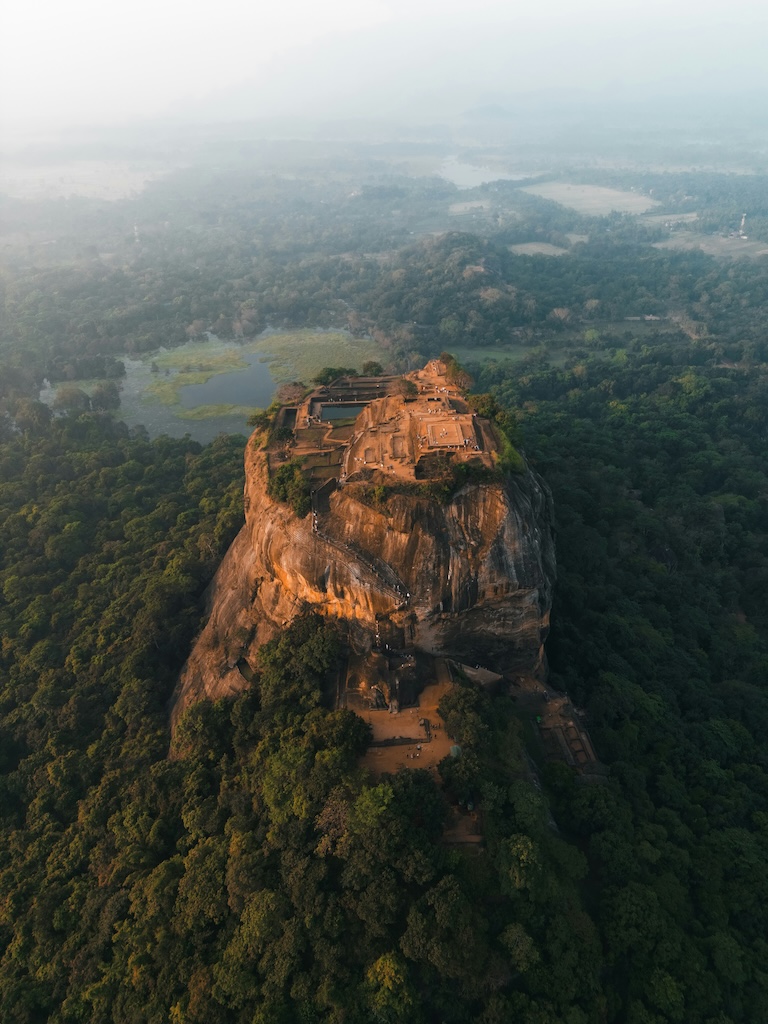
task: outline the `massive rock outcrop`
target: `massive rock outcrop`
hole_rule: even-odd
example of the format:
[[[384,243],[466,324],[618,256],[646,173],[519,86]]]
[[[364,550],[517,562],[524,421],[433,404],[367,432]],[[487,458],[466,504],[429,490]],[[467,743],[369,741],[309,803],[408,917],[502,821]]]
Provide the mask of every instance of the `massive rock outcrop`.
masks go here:
[[[415,648],[483,665],[499,672],[541,672],[555,570],[551,502],[546,486],[531,470],[503,476],[500,472],[461,486],[449,497],[436,500],[425,484],[403,483],[403,477],[414,472],[422,458],[458,439],[441,457],[494,461],[494,429],[466,409],[450,388],[421,375],[413,375],[420,389],[416,399],[393,396],[374,400],[359,413],[336,458],[341,487],[332,479],[313,497],[313,510],[302,518],[268,495],[271,454],[258,431],[246,448],[245,523],[218,570],[208,593],[209,618],[182,673],[174,704],[174,719],[193,700],[229,695],[245,687],[259,647],[300,614],[311,611],[339,620],[356,650]],[[314,430],[321,421],[309,404],[298,410],[298,419]],[[473,432],[470,443],[453,423]],[[372,448],[376,442],[375,464],[365,465]],[[403,451],[411,437],[417,456]]]

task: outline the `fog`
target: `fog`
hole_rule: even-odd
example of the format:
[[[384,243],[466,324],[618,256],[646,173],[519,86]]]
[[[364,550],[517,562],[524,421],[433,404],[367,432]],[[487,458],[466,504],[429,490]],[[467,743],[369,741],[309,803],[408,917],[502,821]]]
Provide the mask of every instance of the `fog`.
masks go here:
[[[335,0],[320,5],[310,0],[287,0],[279,5],[226,0],[216,4],[138,1],[105,5],[101,0],[12,0],[6,8],[0,52],[0,115],[5,131],[90,124],[115,124],[149,118],[228,120],[253,117],[444,116],[487,102],[520,105],[543,98],[593,103],[694,96],[763,96],[766,92],[765,52],[768,41],[768,13],[758,0],[686,2],[586,0],[578,5],[561,0],[515,5],[489,0],[473,4],[451,0]]]

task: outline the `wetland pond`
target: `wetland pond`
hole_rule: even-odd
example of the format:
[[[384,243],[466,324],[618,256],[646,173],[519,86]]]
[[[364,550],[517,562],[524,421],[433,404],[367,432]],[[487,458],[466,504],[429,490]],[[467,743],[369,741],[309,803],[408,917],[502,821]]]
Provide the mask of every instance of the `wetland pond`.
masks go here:
[[[214,406],[229,405],[264,408],[269,407],[276,388],[276,384],[262,355],[244,352],[241,357],[248,363],[247,367],[224,373],[218,373],[202,383],[181,386],[178,390],[178,397],[181,404],[185,409],[191,409],[201,406]]]
[[[439,176],[451,182],[460,189],[472,189],[494,181],[504,180],[511,181],[522,180],[529,175],[522,173],[512,174],[501,169],[473,164],[451,157],[443,162],[438,171]]]
[[[200,443],[208,443],[221,433],[251,434],[247,419],[255,409],[269,406],[278,386],[263,353],[249,352],[240,345],[210,336],[207,342],[193,341],[172,349],[163,349],[143,357],[119,356],[125,367],[125,374],[118,382],[120,389],[120,406],[114,415],[132,427],[143,425],[152,438],[164,435],[181,438],[187,434]],[[91,393],[96,381],[79,380],[43,387],[39,400],[53,405],[58,387],[71,385]]]
[[[221,339],[212,334],[170,349],[162,349],[140,356],[120,355],[126,374],[119,380],[121,405],[114,415],[130,426],[144,426],[152,439],[164,433],[177,438],[188,434],[196,441],[208,443],[221,433],[251,433],[247,420],[256,409],[269,407],[280,383],[302,379],[309,381],[325,366],[354,366],[382,355],[372,339],[352,337],[347,331],[307,328],[294,330],[266,330],[257,337],[244,342]],[[91,394],[98,381],[76,380],[45,386],[40,393],[40,400],[53,406],[58,388],[73,385]]]
[[[143,424],[152,438],[164,433],[178,438],[188,434],[200,443],[208,443],[221,433],[251,434],[247,419],[255,409],[269,406],[277,387],[263,354],[252,353],[231,342],[224,342],[212,336],[207,343],[193,342],[140,359],[124,358],[126,374],[121,383],[121,405],[117,415],[130,425]]]

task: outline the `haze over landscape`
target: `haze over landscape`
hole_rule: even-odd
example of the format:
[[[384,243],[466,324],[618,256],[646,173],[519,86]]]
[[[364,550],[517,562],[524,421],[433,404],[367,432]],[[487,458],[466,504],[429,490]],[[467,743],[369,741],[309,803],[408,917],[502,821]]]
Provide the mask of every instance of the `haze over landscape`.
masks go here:
[[[768,78],[768,10],[754,2],[419,0],[287,0],[279,4],[10,0],[0,31],[0,1022],[15,1024],[762,1024],[768,1021]]]
[[[338,0],[322,5],[303,0],[270,5],[225,0],[217,5],[138,2],[105,6],[95,1],[9,3],[3,22],[0,67],[3,122],[18,128],[103,124],[150,118],[227,120],[279,116],[332,118],[354,116],[442,117],[481,103],[507,103],[540,96],[571,105],[574,97],[610,103],[658,98],[764,95],[768,15],[758,0],[667,3],[657,0],[617,4],[596,0],[575,5],[563,0],[511,5],[494,0],[476,3],[390,0]]]

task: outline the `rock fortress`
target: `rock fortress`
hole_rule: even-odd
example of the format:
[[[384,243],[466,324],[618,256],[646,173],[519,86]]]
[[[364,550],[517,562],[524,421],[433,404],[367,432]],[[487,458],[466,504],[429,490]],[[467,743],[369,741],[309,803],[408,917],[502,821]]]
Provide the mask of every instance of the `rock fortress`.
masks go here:
[[[350,655],[336,682],[336,703],[360,712],[374,727],[374,745],[392,745],[396,750],[377,753],[387,771],[416,755],[431,763],[447,752],[447,739],[433,747],[436,702],[458,669],[483,682],[528,678],[542,691],[545,671],[543,644],[548,628],[555,569],[551,498],[541,479],[518,457],[512,473],[505,470],[505,440],[498,425],[478,414],[456,380],[455,365],[434,359],[422,369],[402,377],[343,377],[280,409],[265,428],[255,430],[245,452],[245,523],[220,565],[207,594],[207,621],[188,659],[174,695],[173,720],[194,700],[232,695],[248,685],[258,667],[258,648],[300,615],[315,612],[339,623]],[[290,504],[276,495],[276,483],[286,477],[296,498]]]

